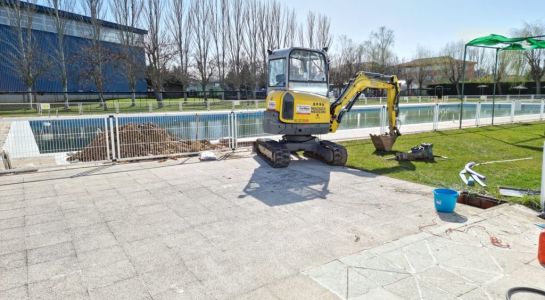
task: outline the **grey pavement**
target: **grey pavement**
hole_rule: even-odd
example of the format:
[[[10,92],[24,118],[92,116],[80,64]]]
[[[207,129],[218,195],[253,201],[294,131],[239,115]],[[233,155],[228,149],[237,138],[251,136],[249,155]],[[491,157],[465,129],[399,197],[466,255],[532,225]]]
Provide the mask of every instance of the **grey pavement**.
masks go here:
[[[423,299],[453,298],[482,299],[500,297],[504,290],[512,285],[545,286],[543,270],[536,262],[536,245],[539,229],[533,224],[540,222],[531,211],[522,207],[505,205],[485,211],[459,204],[456,215],[439,215],[433,210],[432,188],[346,168],[328,166],[312,160],[296,160],[286,169],[273,169],[255,157],[240,153],[240,158],[233,157],[215,162],[199,162],[194,159],[143,162],[59,170],[0,177],[0,299],[277,299],[398,298]]]

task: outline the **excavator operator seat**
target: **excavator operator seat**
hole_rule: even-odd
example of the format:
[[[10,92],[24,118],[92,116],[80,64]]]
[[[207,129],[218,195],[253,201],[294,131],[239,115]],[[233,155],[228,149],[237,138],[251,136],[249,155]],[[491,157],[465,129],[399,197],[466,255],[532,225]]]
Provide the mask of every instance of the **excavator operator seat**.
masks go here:
[[[268,67],[269,78],[268,87],[269,91],[277,90],[307,92],[327,97],[328,93],[328,58],[325,50],[319,50],[299,48],[289,48],[269,51]]]

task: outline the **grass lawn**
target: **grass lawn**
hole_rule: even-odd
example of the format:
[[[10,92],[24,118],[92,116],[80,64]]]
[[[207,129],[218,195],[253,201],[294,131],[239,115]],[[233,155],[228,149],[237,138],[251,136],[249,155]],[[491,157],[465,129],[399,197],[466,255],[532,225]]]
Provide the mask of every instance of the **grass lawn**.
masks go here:
[[[446,187],[458,190],[468,190],[476,192],[482,192],[499,197],[498,186],[505,186],[540,190],[540,185],[545,123],[527,123],[456,130],[406,135],[401,136],[397,141],[392,152],[383,154],[377,154],[370,140],[349,141],[344,143],[349,153],[348,166],[375,173],[435,187]],[[397,151],[407,151],[412,147],[423,142],[433,143],[434,154],[449,157],[446,159],[438,158],[432,163],[415,161],[409,162],[398,162],[393,159],[388,159]],[[514,159],[532,157],[532,160],[486,164],[474,167],[476,171],[486,176],[487,187],[483,188],[476,183],[475,187],[467,187],[459,177],[459,173],[466,163],[473,161],[479,163],[490,161]],[[521,198],[504,198],[512,201],[524,204],[533,208],[539,208],[539,196]]]

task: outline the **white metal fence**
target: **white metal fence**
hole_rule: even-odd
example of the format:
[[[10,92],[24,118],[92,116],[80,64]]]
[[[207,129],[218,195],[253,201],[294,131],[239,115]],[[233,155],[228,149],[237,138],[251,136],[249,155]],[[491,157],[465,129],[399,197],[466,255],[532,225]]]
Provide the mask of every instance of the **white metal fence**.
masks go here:
[[[44,167],[82,163],[92,163],[116,160],[127,160],[196,153],[205,150],[234,150],[247,146],[258,137],[266,136],[262,126],[263,110],[253,105],[237,104],[234,110],[219,110],[184,112],[121,114],[90,116],[71,116],[0,119],[0,129],[7,128],[9,130],[0,130],[0,149],[8,153],[15,167],[31,165]],[[494,124],[540,120],[544,119],[545,100],[535,99],[532,101],[516,101],[491,103],[482,101],[464,103],[463,127],[491,125],[493,109],[495,114]],[[435,103],[401,103],[399,121],[402,133],[459,128],[460,103],[439,102]],[[367,137],[369,133],[386,132],[388,123],[385,104],[355,106],[344,118],[339,132],[325,138],[332,139],[354,139]]]

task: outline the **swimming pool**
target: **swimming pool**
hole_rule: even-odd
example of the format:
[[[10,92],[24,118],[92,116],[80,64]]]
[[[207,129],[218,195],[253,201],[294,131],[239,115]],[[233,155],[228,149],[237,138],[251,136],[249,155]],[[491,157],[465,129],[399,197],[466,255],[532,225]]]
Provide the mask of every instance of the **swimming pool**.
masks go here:
[[[229,136],[232,129],[232,118],[230,112],[184,113],[168,115],[118,115],[117,120],[119,126],[131,123],[153,123],[167,130],[170,134],[178,139],[191,140],[199,139],[216,140]],[[83,149],[99,134],[106,130],[109,126],[104,117],[86,118],[34,120],[29,122],[37,144],[41,153],[50,153],[76,151]],[[348,129],[380,127],[380,107],[376,106],[368,107],[359,106],[352,109],[344,118],[339,130]],[[264,136],[262,125],[263,111],[238,111],[236,115],[236,129],[238,138]],[[400,125],[429,123],[433,122],[434,104],[429,105],[400,105]],[[450,104],[439,104],[439,122],[450,121],[455,121],[459,119],[460,103]],[[515,109],[515,115],[540,114],[540,103],[522,103]],[[511,103],[500,103],[495,106],[495,117],[509,116],[511,112]],[[464,108],[463,120],[476,118],[477,104],[473,103],[465,103]],[[480,117],[485,118],[492,116],[492,103],[482,103]]]

